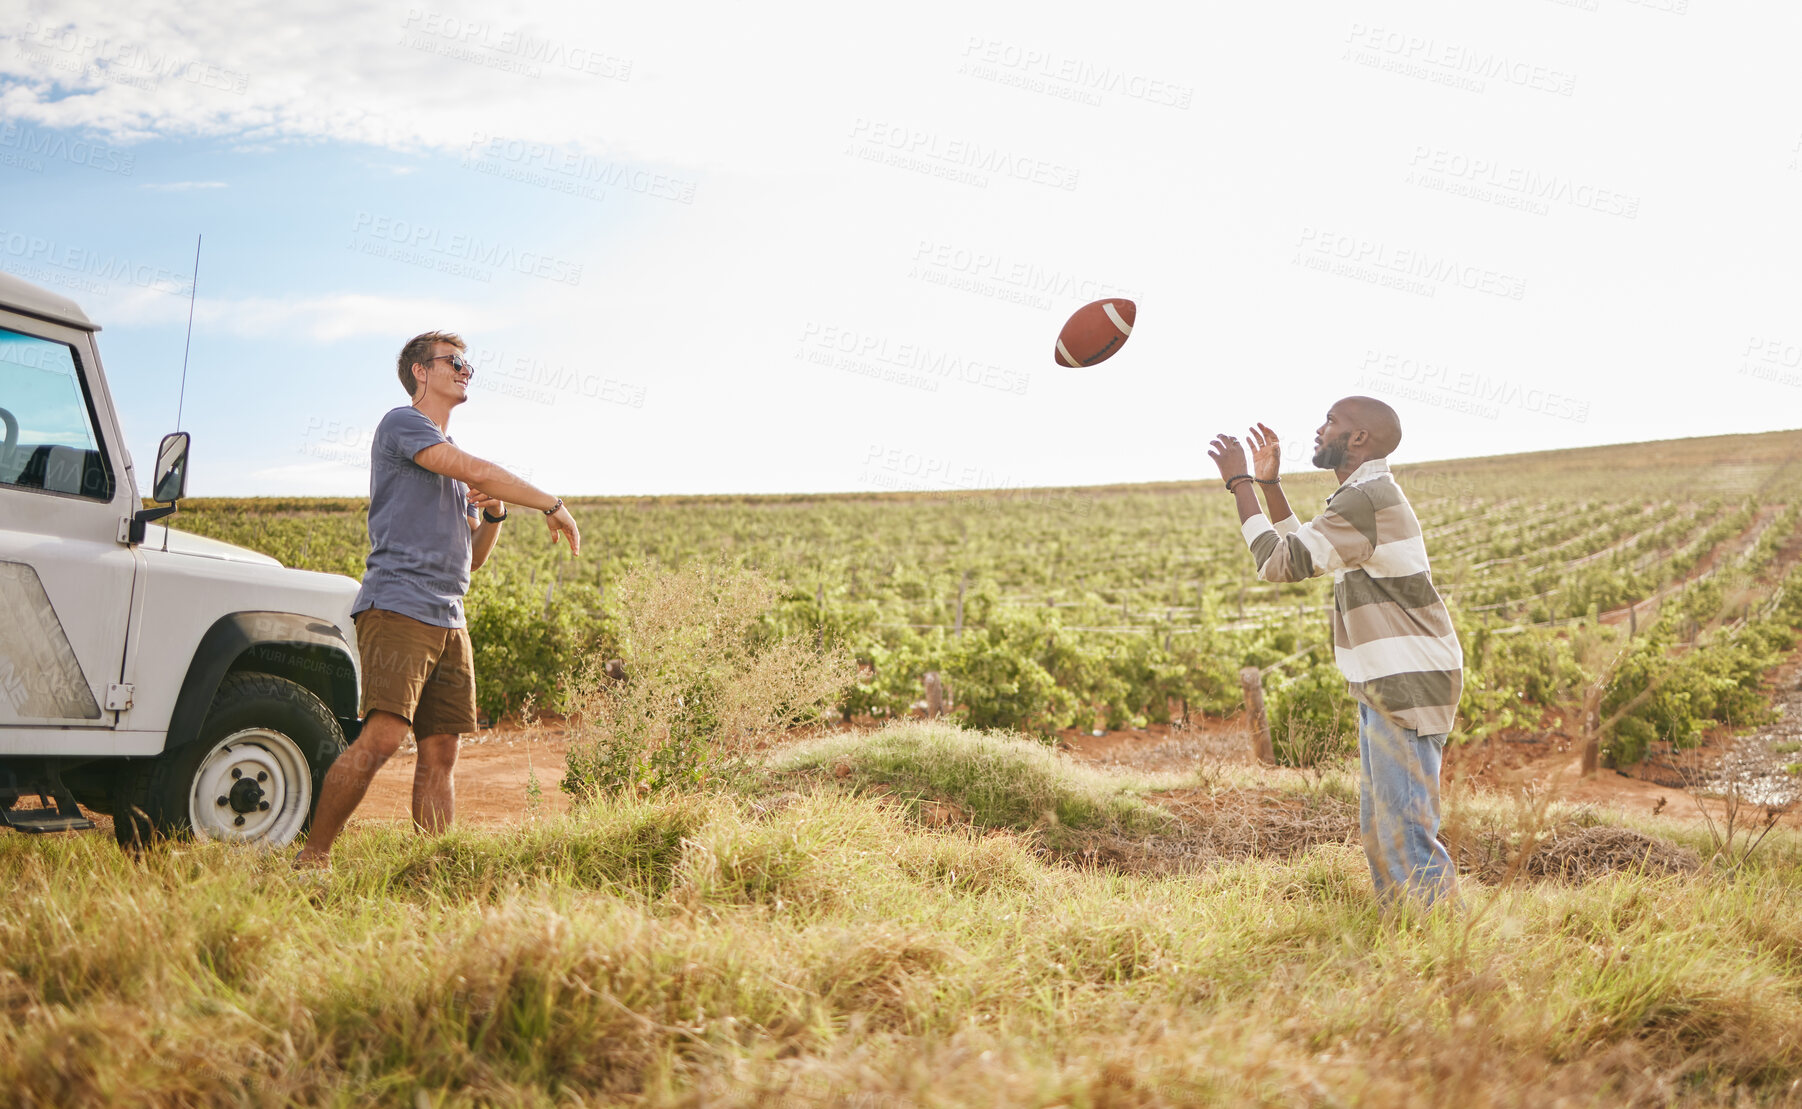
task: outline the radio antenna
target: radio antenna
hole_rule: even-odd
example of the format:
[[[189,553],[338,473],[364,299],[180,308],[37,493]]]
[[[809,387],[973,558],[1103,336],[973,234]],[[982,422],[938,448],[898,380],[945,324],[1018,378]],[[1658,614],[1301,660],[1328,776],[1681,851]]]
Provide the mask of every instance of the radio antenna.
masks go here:
[[[181,431],[183,406],[185,401],[185,381],[191,340],[195,298],[197,291],[198,270],[201,248],[202,235],[197,234],[196,251],[193,277],[190,288],[190,307],[184,351],[180,388],[178,392],[178,412],[175,430]]]

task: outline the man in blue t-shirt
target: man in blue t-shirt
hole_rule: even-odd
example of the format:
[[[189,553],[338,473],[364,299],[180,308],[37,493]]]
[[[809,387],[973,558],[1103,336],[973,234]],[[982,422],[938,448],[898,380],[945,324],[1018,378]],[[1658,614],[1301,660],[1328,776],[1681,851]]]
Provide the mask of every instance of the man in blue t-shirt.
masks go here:
[[[353,613],[362,668],[364,724],[357,738],[326,774],[311,830],[296,865],[327,865],[333,841],[363,798],[374,775],[412,730],[419,746],[411,808],[415,825],[424,832],[437,833],[451,824],[454,801],[453,773],[461,734],[476,730],[474,670],[463,605],[472,570],[482,565],[496,543],[510,503],[544,513],[552,542],[566,536],[572,556],[579,554],[579,529],[563,502],[495,464],[462,452],[446,434],[451,411],[466,401],[473,370],[463,358],[464,342],[452,332],[427,332],[407,342],[396,365],[412,403],[389,411],[378,424],[372,445],[369,526],[371,550]]]

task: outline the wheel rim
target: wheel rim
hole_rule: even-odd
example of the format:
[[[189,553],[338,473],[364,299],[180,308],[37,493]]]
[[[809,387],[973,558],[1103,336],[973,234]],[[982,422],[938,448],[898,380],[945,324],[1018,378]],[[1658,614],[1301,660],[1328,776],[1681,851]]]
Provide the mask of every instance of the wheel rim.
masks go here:
[[[263,728],[241,730],[219,741],[202,759],[196,771],[190,795],[191,824],[197,834],[206,838],[256,843],[273,847],[286,845],[300,833],[311,807],[312,777],[308,760],[295,742],[283,733]]]

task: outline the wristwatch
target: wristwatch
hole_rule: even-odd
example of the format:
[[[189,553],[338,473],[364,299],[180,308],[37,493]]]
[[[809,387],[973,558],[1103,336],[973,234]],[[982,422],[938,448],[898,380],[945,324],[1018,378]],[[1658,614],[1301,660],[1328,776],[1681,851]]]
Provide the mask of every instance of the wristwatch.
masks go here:
[[[484,520],[490,523],[498,524],[504,522],[507,517],[505,512],[497,516],[490,513],[488,509],[484,507],[482,510],[482,516]]]

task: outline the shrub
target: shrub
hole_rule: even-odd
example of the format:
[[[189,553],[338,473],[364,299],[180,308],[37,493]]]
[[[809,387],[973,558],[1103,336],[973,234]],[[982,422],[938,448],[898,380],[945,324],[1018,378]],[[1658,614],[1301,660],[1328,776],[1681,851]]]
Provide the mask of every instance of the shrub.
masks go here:
[[[1770,713],[1759,688],[1762,671],[1779,660],[1726,637],[1680,655],[1670,655],[1664,635],[1651,637],[1623,661],[1602,701],[1603,719],[1618,717],[1608,729],[1608,754],[1616,764],[1636,761],[1643,757],[1647,744],[1656,738],[1683,747],[1699,745],[1707,728],[1720,724],[1748,725],[1763,722]]]
[[[1349,695],[1345,678],[1333,662],[1313,662],[1293,676],[1269,679],[1267,710],[1273,749],[1280,765],[1305,766],[1354,753],[1357,730],[1356,703]]]
[[[908,715],[912,705],[923,696],[922,678],[925,672],[942,668],[945,636],[937,629],[925,636],[911,629],[887,629],[863,650],[862,662],[868,666],[867,675],[848,687],[839,709],[844,716],[900,717]]]
[[[817,719],[855,678],[854,663],[841,647],[813,643],[811,637],[773,634],[762,621],[776,599],[774,587],[759,573],[713,562],[669,573],[646,567],[630,572],[615,589],[624,678],[615,678],[592,658],[569,682],[571,744],[563,789],[584,798],[600,792],[693,788],[715,778],[759,739]]]
[[[466,611],[477,680],[478,707],[492,719],[520,709],[529,698],[535,698],[537,706],[555,711],[564,708],[557,690],[582,656],[598,654],[605,658],[606,646],[599,593],[591,584],[566,584],[546,600],[545,591],[493,574],[475,574]]]
[[[1038,662],[1036,648],[1047,630],[1031,616],[996,611],[985,629],[967,631],[948,645],[945,668],[968,724],[976,728],[1012,727],[1046,733],[1075,723],[1082,709],[1081,701]]]

